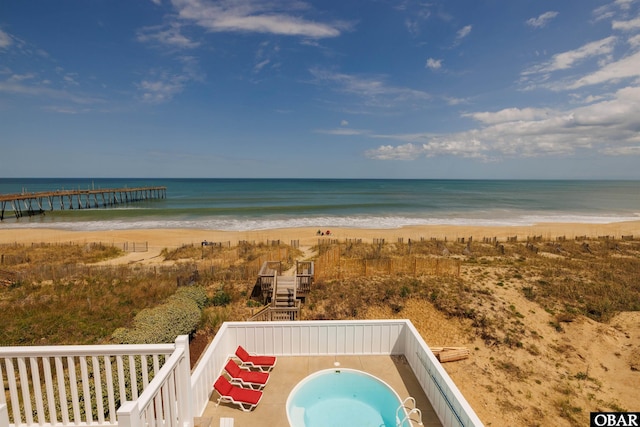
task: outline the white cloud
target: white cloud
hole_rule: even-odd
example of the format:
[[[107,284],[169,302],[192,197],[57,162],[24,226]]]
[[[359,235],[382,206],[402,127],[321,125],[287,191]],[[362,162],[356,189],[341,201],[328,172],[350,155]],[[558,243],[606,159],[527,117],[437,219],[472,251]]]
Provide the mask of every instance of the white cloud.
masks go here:
[[[601,20],[610,19],[619,14],[621,10],[623,15],[626,15],[630,9],[632,3],[638,0],[617,0],[615,1],[596,8],[592,13],[596,22]]]
[[[634,146],[620,147],[609,147],[603,150],[603,154],[614,156],[636,156],[640,155],[640,141],[638,141],[638,145]]]
[[[640,86],[631,86],[619,90],[608,97],[592,104],[562,111],[556,110],[508,108],[497,112],[477,112],[464,115],[482,122],[480,127],[459,133],[436,135],[430,133],[416,134],[377,135],[374,137],[398,141],[399,145],[382,145],[365,153],[368,158],[387,160],[408,160],[427,157],[448,155],[492,161],[518,157],[537,157],[551,155],[569,155],[583,149],[593,149],[605,155],[637,154],[640,143]]]
[[[588,43],[574,50],[564,52],[556,54],[548,61],[540,65],[535,66],[521,73],[524,75],[539,73],[544,73],[568,69],[585,60],[593,57],[611,54],[613,51],[615,43],[617,39],[613,35],[603,39]]]
[[[437,70],[441,68],[442,66],[442,59],[440,59],[428,58],[425,67],[433,70]]]
[[[553,11],[549,11],[540,15],[536,18],[531,18],[526,21],[526,24],[532,27],[537,28],[541,28],[546,26],[548,22],[557,16],[559,12]]]
[[[185,79],[180,76],[162,76],[156,80],[144,80],[140,82],[138,86],[141,93],[141,100],[146,103],[157,104],[166,102],[172,99],[177,94],[183,91],[185,83]]]
[[[26,81],[32,82],[34,76],[29,75],[21,76],[14,75],[15,79],[9,79],[4,82],[0,81],[0,93],[5,93],[23,95],[35,97],[40,100],[47,99],[70,102],[82,105],[88,105],[102,103],[103,101],[95,97],[80,95],[65,90],[55,89],[35,84],[28,85],[23,83]]]
[[[635,0],[616,0],[615,3],[618,6],[623,10],[627,10],[629,9],[631,5]]]
[[[615,16],[615,12],[611,10],[610,5],[605,5],[595,9],[592,13],[596,22],[611,18]]]
[[[266,59],[254,65],[254,73],[259,73],[262,69],[264,67],[270,63],[271,62],[270,59]]]
[[[43,107],[44,110],[60,114],[66,114],[73,115],[82,113],[86,113],[92,110],[88,108],[79,108],[67,105],[63,106],[59,105],[49,105]]]
[[[443,97],[443,98],[447,104],[453,106],[458,105],[465,104],[469,103],[469,100],[464,98],[459,98],[448,96]]]
[[[640,52],[636,53],[614,62],[607,64],[598,70],[590,74],[578,79],[574,82],[565,87],[567,89],[574,89],[597,84],[609,82],[617,82],[623,79],[638,77],[640,77]]]
[[[626,41],[630,44],[629,45],[635,48],[640,47],[640,34],[638,34],[636,35],[631,37]]]
[[[0,29],[0,49],[5,49],[9,47],[13,42],[12,37],[7,33]]]
[[[414,160],[421,157],[454,156],[466,158],[487,159],[486,149],[478,139],[474,138],[472,134],[464,135],[460,134],[460,138],[450,137],[430,137],[417,134],[418,135],[404,135],[397,138],[403,140],[413,140],[409,142],[396,146],[390,145],[385,145],[365,152],[365,157],[378,160]],[[377,138],[386,138],[389,136],[383,135],[378,135]],[[418,142],[423,139],[425,142]]]
[[[65,84],[69,85],[78,86],[79,82],[77,81],[77,77],[78,77],[77,73],[67,73],[62,77]]]
[[[420,22],[416,20],[406,19],[405,22],[405,26],[410,34],[414,36],[416,36],[420,34],[421,24]]]
[[[640,17],[631,20],[621,21],[615,21],[617,20],[612,21],[612,28],[615,30],[628,31],[632,31],[640,29]]]
[[[456,38],[458,41],[461,40],[469,35],[472,29],[472,25],[468,25],[464,27],[457,32]]]
[[[370,133],[370,132],[366,130],[345,128],[342,128],[333,129],[325,130],[317,130],[314,132],[318,133],[331,135],[342,136],[349,136],[366,135]]]
[[[613,50],[614,45],[616,41],[615,37],[612,36],[586,44],[577,49],[561,53],[554,55],[549,66],[542,71],[550,71],[563,70],[571,67],[575,64],[586,59],[596,56],[606,55],[610,54]]]
[[[331,86],[337,91],[357,96],[365,99],[366,105],[371,107],[394,108],[400,105],[405,105],[408,103],[424,101],[432,98],[429,94],[425,92],[404,87],[399,87],[387,85],[383,77],[363,77],[342,73],[338,73],[317,68],[309,69],[317,84],[326,84]]]
[[[555,91],[575,90],[590,86],[605,84],[619,84],[625,80],[640,78],[640,55],[637,51],[640,44],[640,16],[632,19],[613,19],[629,17],[628,9],[630,5],[638,0],[624,0],[612,2],[593,11],[597,19],[611,19],[611,30],[632,33],[628,35],[613,35],[594,41],[585,44],[576,49],[556,54],[549,60],[526,69],[521,73],[523,86],[527,90],[538,87],[542,87]],[[581,73],[570,76],[566,74],[561,80],[552,79],[552,73],[565,70],[575,70]],[[600,95],[592,94],[594,98]],[[627,52],[623,53],[625,47]],[[622,42],[626,42],[626,47]]]
[[[149,73],[149,76],[137,84],[138,90],[140,93],[140,98],[144,103],[157,104],[167,102],[183,91],[188,82],[195,81],[201,81],[203,76],[199,69],[198,63],[195,58],[188,56],[184,56],[179,58],[182,64],[182,69],[178,72],[173,72],[166,70],[154,70]]]
[[[252,32],[318,38],[336,37],[340,35],[342,30],[349,29],[349,25],[341,22],[333,23],[321,23],[305,19],[290,12],[309,9],[305,3],[291,1],[287,2],[277,1],[264,2],[251,0],[238,1],[226,0],[215,2],[203,0],[173,0],[172,3],[177,10],[180,18],[194,22],[209,31],[216,32]]]
[[[341,119],[340,125],[343,126],[348,126],[349,124],[349,122],[348,121],[343,119],[342,121]]]
[[[416,2],[418,3],[410,2],[399,3],[401,2],[396,2],[396,9],[401,11],[408,16],[405,19],[405,26],[410,34],[414,37],[420,35],[422,27],[426,21],[431,17],[431,4]]]
[[[137,40],[141,42],[148,42],[162,44],[160,45],[184,49],[189,49],[198,47],[199,43],[190,39],[182,33],[180,23],[174,22],[167,25],[162,25],[146,27],[137,31]]]
[[[8,81],[15,82],[20,82],[26,80],[32,80],[36,78],[36,74],[32,73],[28,73],[26,74],[13,74],[9,77]]]
[[[493,124],[523,121],[528,121],[542,119],[548,117],[551,111],[547,109],[525,108],[521,109],[517,108],[509,108],[494,112],[480,112],[463,114],[463,117],[469,117],[486,124]]]
[[[425,149],[424,145],[415,145],[411,143],[396,146],[388,145],[381,146],[376,149],[365,152],[365,156],[368,158],[380,160],[413,160],[425,154]]]
[[[281,65],[277,60],[280,51],[280,47],[278,44],[274,44],[267,41],[260,43],[259,47],[255,54],[255,64],[253,70],[254,74],[259,74],[267,65],[271,65],[269,68],[273,69],[277,68]]]

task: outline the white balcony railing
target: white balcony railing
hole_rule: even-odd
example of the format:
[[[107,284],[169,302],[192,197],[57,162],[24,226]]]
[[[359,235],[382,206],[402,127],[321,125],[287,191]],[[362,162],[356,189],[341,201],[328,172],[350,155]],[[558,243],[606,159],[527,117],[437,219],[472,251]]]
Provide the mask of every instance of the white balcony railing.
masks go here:
[[[188,375],[188,337],[179,337],[175,344],[135,345],[51,346],[21,347],[0,347],[0,380],[4,385],[0,400],[0,426],[36,426],[49,425],[58,427],[77,426],[105,427],[118,425],[119,409],[125,401],[138,401],[164,383],[164,378],[178,354],[186,354]]]
[[[180,336],[176,341],[176,349],[149,385],[143,392],[137,400],[125,402],[117,411],[118,427],[153,427],[157,426],[170,427],[184,427],[193,426],[193,414],[191,398],[189,345],[187,336]]]

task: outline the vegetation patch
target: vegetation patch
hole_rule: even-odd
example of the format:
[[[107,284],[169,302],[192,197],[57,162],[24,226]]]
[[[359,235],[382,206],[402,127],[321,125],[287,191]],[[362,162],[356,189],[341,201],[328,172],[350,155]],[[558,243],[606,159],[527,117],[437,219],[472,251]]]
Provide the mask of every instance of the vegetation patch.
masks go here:
[[[195,331],[201,320],[201,311],[207,302],[207,295],[203,287],[180,287],[165,303],[155,307],[145,309],[136,315],[131,328],[118,328],[113,332],[112,339],[118,344],[138,344],[169,343],[174,342],[178,335],[189,335]]]

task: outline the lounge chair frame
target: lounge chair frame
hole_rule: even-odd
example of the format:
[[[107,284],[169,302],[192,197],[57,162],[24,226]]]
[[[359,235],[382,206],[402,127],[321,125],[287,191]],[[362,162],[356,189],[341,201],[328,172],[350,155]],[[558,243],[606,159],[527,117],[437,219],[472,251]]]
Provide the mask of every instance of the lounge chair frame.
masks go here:
[[[235,361],[230,358],[224,368],[224,370],[227,374],[229,378],[229,382],[234,385],[237,385],[244,388],[249,388],[257,390],[262,390],[266,385],[269,379],[269,373],[265,372],[249,371],[237,365]],[[256,375],[264,377],[264,381],[259,382],[252,381],[246,376]]]
[[[240,360],[240,367],[247,370],[253,369],[257,369],[262,372],[270,372],[276,365],[278,359],[274,356],[268,356],[258,355],[254,353],[250,353],[241,346],[238,346],[234,355],[230,356],[235,360]],[[273,363],[271,364],[259,363],[259,359],[264,357],[273,358]]]
[[[238,386],[230,383],[225,377],[222,376],[220,377],[231,384],[232,390],[238,390],[244,392],[260,393],[260,397],[258,399],[256,403],[253,403],[240,400],[236,400],[232,395],[228,394],[223,394],[216,386],[218,383],[218,379],[214,385],[214,389],[220,396],[216,403],[216,407],[221,403],[231,403],[239,406],[241,410],[245,412],[249,412],[253,410],[259,403],[262,399],[263,395],[261,391],[257,390],[249,389],[245,389]]]

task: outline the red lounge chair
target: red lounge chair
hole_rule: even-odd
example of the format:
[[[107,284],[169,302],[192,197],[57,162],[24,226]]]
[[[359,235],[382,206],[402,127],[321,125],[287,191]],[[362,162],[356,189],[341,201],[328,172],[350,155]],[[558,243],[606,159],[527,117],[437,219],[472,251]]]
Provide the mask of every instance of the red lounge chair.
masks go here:
[[[240,406],[243,411],[248,412],[254,409],[261,400],[263,394],[260,390],[246,389],[231,384],[224,376],[220,376],[214,384],[214,388],[220,395],[216,405],[217,406],[221,403],[232,403]]]
[[[230,377],[230,383],[244,387],[249,387],[253,389],[261,389],[265,387],[269,378],[269,373],[265,372],[247,371],[242,369],[232,360],[228,360],[225,369]]]
[[[240,359],[241,363],[241,367],[246,368],[244,369],[254,368],[258,369],[263,372],[269,372],[275,367],[277,359],[273,356],[261,356],[249,354],[242,346],[238,346],[235,355]]]

